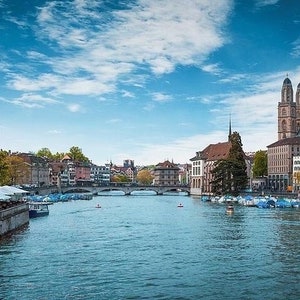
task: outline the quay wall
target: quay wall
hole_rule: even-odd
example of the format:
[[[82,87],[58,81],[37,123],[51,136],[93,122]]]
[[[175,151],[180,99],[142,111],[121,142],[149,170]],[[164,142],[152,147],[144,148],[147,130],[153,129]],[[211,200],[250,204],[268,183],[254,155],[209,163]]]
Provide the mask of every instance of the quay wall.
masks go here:
[[[0,239],[4,236],[13,232],[21,228],[25,225],[29,223],[29,209],[28,204],[24,203],[21,203],[5,209],[0,209]]]

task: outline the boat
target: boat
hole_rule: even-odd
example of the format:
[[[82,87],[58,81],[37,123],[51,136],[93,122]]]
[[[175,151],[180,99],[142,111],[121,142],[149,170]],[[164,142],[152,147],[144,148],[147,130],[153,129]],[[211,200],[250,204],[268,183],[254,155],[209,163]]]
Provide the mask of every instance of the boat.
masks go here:
[[[230,214],[234,212],[234,206],[232,205],[228,205],[226,209],[226,211],[229,215]]]
[[[48,203],[40,202],[32,202],[30,203],[29,204],[29,218],[35,218],[49,215]]]
[[[181,203],[176,206],[182,208],[183,207],[183,203],[182,205]]]

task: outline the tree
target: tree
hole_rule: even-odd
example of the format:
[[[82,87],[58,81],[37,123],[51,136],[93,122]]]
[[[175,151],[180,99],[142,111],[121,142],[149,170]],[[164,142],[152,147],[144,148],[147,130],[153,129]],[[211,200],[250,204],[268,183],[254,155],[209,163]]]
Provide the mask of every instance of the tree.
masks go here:
[[[215,162],[215,166],[212,172],[214,178],[212,182],[212,186],[213,192],[218,194],[222,194],[239,195],[240,191],[246,188],[248,181],[246,169],[247,169],[244,152],[243,152],[241,139],[239,133],[233,132],[230,137],[231,146],[228,157],[226,159],[222,159]]]
[[[122,183],[126,182],[130,182],[130,179],[124,174],[116,174],[112,176],[111,181],[114,182]]]
[[[51,160],[53,159],[53,155],[49,149],[47,148],[43,148],[39,150],[36,154],[36,156],[44,158],[49,158],[47,159]]]
[[[214,163],[214,166],[215,164],[213,171],[212,169],[213,178],[214,178],[212,182],[212,191],[216,194],[227,194],[231,193],[231,188],[232,182],[231,184],[230,164],[229,160],[225,159],[221,159]]]
[[[8,164],[6,159],[8,156],[8,152],[1,149],[0,152],[0,186],[9,184],[9,169]]]
[[[62,153],[56,152],[57,153],[53,154],[53,160],[56,161],[60,161],[64,158],[65,154],[66,153]]]
[[[70,157],[72,160],[76,161],[85,162],[89,162],[89,159],[83,154],[81,149],[78,147],[74,146],[70,148],[69,153],[67,153]]]
[[[6,161],[8,166],[8,174],[9,180],[8,184],[11,185],[22,184],[26,183],[23,181],[29,176],[30,170],[28,166],[21,157],[14,155],[10,155],[6,157]]]
[[[138,183],[142,184],[143,185],[149,185],[151,184],[153,180],[153,176],[152,176],[150,171],[147,169],[142,169],[144,170],[140,170],[137,175],[137,179]]]
[[[267,176],[268,172],[267,159],[267,151],[260,150],[255,153],[254,158],[253,169],[252,169],[254,178],[255,177],[260,177]]]

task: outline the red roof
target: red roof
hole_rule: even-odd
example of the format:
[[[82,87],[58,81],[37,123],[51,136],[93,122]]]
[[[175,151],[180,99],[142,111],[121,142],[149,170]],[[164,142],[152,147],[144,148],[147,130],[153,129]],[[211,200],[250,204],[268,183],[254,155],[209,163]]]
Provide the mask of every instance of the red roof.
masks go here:
[[[206,160],[213,161],[222,159],[226,159],[228,157],[231,146],[231,142],[223,142],[221,143],[215,144],[211,144],[205,148],[205,149],[200,152],[200,156],[199,157]]]

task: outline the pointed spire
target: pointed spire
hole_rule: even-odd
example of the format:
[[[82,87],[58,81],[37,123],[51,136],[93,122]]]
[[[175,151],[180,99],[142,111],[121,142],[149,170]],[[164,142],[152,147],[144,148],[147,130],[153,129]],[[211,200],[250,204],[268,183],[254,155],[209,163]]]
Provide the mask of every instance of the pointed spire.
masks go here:
[[[232,135],[231,122],[231,115],[230,113],[229,122],[229,128],[228,141],[230,141],[231,133]]]

